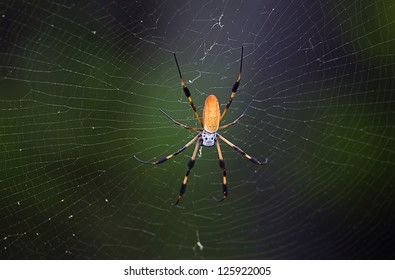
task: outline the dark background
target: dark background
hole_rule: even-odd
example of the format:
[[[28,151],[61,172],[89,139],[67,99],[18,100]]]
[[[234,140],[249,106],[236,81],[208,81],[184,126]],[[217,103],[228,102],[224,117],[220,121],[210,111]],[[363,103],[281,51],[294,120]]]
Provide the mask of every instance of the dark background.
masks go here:
[[[391,1],[274,1],[31,1],[1,1],[0,9],[0,257],[6,259],[388,259],[393,258],[395,137],[394,90],[395,8]],[[245,118],[221,134],[258,159],[270,158],[267,166],[257,167],[222,143],[222,147],[227,166],[230,195],[227,201],[217,204],[211,197],[221,195],[221,174],[215,149],[204,148],[189,178],[187,191],[179,206],[173,207],[192,147],[164,164],[156,166],[141,165],[133,159],[133,154],[145,160],[153,160],[171,153],[186,143],[195,134],[174,125],[159,112],[159,107],[186,125],[197,126],[196,121],[181,88],[173,56],[175,52],[200,114],[207,94],[215,93],[224,109],[238,72],[241,46],[244,46],[244,65],[241,85],[224,123],[232,121],[241,114],[250,101],[254,101]]]

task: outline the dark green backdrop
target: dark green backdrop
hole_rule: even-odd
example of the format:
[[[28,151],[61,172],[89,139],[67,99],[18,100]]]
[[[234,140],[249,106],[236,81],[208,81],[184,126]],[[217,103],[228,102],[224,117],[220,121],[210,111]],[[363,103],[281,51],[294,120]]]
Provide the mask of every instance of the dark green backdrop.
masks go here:
[[[86,1],[32,2],[2,1],[0,7],[0,256],[4,259],[358,259],[395,258],[391,245],[394,225],[395,137],[394,57],[395,9],[391,1],[272,1]],[[179,206],[173,207],[192,147],[166,163],[156,166],[140,165],[132,155],[149,161],[170,154],[191,139],[195,134],[174,125],[159,112],[159,107],[186,125],[196,126],[197,122],[181,89],[173,56],[175,51],[199,113],[207,94],[217,94],[223,110],[237,75],[242,44],[245,55],[241,87],[223,123],[234,121],[253,98],[252,106],[240,122],[222,134],[258,159],[270,158],[267,166],[257,167],[222,143],[227,166],[230,195],[227,201],[217,204],[211,197],[221,195],[221,174],[215,149],[203,149],[190,176],[187,191]]]

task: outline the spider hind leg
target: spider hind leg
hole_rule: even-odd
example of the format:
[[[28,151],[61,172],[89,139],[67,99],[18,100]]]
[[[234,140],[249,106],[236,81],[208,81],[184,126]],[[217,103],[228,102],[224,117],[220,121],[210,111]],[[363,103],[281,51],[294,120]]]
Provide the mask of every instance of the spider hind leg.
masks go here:
[[[195,164],[195,160],[200,144],[201,144],[199,140],[196,143],[196,145],[193,153],[189,161],[187,166],[187,170],[183,180],[180,188],[178,197],[176,202],[175,205],[177,205],[180,201],[182,197],[186,190],[186,186],[189,175],[191,170],[194,166]]]
[[[222,199],[218,199],[214,197],[213,198],[215,201],[220,202],[226,199],[227,199],[228,195],[227,181],[227,177],[225,164],[222,153],[219,143],[218,139],[216,142],[216,144],[219,160],[219,165],[222,170],[223,180],[222,185],[223,197]]]

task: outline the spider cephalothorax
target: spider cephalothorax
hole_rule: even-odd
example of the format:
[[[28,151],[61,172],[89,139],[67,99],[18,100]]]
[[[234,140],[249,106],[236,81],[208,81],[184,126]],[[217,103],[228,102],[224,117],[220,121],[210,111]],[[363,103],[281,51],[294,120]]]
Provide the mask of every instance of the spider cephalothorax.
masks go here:
[[[241,115],[234,121],[223,126],[218,126],[225,115],[233,100],[240,83],[243,57],[243,46],[241,50],[240,69],[236,82],[233,86],[230,98],[222,114],[220,112],[219,103],[217,97],[214,95],[210,95],[206,98],[203,109],[203,121],[201,120],[191,97],[190,91],[184,82],[178,62],[175,53],[174,55],[183,90],[193,110],[197,120],[202,128],[196,128],[187,126],[175,120],[162,110],[159,110],[167,117],[177,125],[189,130],[195,131],[199,131],[199,134],[182,147],[175,152],[156,161],[150,162],[140,160],[135,156],[136,159],[145,164],[154,164],[154,165],[162,163],[185,150],[187,148],[193,143],[196,142],[194,151],[188,163],[186,173],[181,185],[176,205],[179,202],[186,190],[186,185],[190,171],[194,166],[196,156],[200,146],[211,147],[216,145],[219,159],[219,165],[223,172],[223,198],[218,201],[221,201],[227,198],[228,194],[226,174],[225,163],[223,159],[222,152],[219,144],[219,140],[224,142],[252,162],[258,165],[262,165],[267,163],[267,157],[264,162],[262,162],[247,154],[241,149],[219,134],[217,131],[226,128],[235,124],[242,118],[249,107],[252,104],[250,103]]]
[[[205,131],[206,130],[202,131],[201,136],[202,141],[202,145],[206,147],[211,147],[215,145],[216,137],[216,132],[212,133],[207,133],[209,132]]]

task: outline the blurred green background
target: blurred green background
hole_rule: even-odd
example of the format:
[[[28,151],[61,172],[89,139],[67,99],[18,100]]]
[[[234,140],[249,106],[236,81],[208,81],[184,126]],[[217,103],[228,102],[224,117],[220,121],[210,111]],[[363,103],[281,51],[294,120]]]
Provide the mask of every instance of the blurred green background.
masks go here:
[[[395,7],[390,1],[311,1],[296,2],[292,1],[242,2],[145,1],[47,2],[2,1],[0,5],[0,131],[1,154],[0,181],[0,256],[4,259],[377,259],[395,258],[391,245],[393,233],[395,164],[394,61]],[[245,53],[241,85],[224,123],[234,121],[253,98],[253,103],[245,118],[221,134],[258,159],[269,158],[269,165],[258,168],[222,143],[228,174],[229,200],[217,204],[211,197],[221,197],[221,176],[216,149],[204,148],[190,175],[186,194],[178,207],[173,206],[193,148],[158,166],[141,165],[133,159],[133,154],[144,160],[153,160],[174,152],[196,135],[173,124],[159,112],[159,107],[186,125],[197,126],[194,115],[181,89],[173,54],[177,53],[183,74],[200,113],[207,94],[216,93],[223,109],[237,75],[242,44]]]

